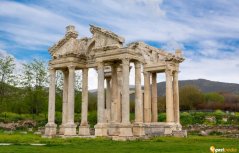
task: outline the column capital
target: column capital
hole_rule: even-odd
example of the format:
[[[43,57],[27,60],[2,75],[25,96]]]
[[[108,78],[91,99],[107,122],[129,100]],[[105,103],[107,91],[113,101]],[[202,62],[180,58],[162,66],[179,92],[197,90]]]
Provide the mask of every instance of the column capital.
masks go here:
[[[174,72],[173,70],[173,74],[177,74],[181,72],[179,70],[175,70]]]
[[[127,58],[123,58],[122,61],[122,65],[128,65],[129,67],[129,59]]]
[[[67,74],[69,72],[68,69],[63,69],[61,70],[63,74]]]
[[[99,68],[103,68],[104,67],[104,63],[102,62],[98,62],[96,63],[97,65],[97,70]]]
[[[149,74],[151,72],[145,71],[143,73],[144,77],[145,76]]]
[[[52,67],[50,67],[49,66],[48,71],[52,72],[56,71],[56,69]]]
[[[173,75],[173,71],[170,69],[166,69],[165,71],[166,75],[168,75],[172,76]]]
[[[111,63],[110,65],[112,66],[110,67],[117,68],[119,67],[119,63]]]
[[[111,80],[111,76],[105,76],[105,80],[110,81]]]
[[[72,65],[68,65],[70,66],[67,66],[69,70],[74,70],[76,66]]]
[[[135,68],[141,68],[141,63],[139,61],[135,61],[134,64],[135,64]]]

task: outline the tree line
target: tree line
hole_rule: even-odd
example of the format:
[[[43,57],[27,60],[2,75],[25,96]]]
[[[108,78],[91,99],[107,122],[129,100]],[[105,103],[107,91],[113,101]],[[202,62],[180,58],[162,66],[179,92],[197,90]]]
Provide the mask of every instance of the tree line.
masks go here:
[[[33,59],[31,62],[23,64],[22,65],[21,71],[17,70],[14,58],[10,56],[0,58],[0,112],[12,112],[21,114],[24,113],[32,114],[47,113],[48,107],[48,94],[49,76],[46,62],[42,60],[37,59]],[[56,76],[56,111],[61,111],[62,107],[62,100],[63,78],[63,74],[61,71],[57,71]],[[81,94],[81,76],[80,72],[76,72],[76,80],[75,84],[76,100],[79,103],[76,103],[76,112],[80,112]]]
[[[28,63],[22,64],[21,72],[17,71],[15,62],[13,57],[9,56],[5,57],[1,57],[0,60],[0,113],[5,112],[12,112],[20,114],[32,114],[47,113],[48,107],[48,94],[49,76],[47,68],[47,62],[40,60],[34,59]],[[202,93],[197,87],[193,86],[185,86],[180,89],[179,93],[180,97],[180,110],[214,110],[219,109],[224,110],[239,111],[239,95],[234,94],[230,93]],[[63,74],[61,71],[57,71],[56,76],[56,111],[62,112],[62,100],[63,78]],[[76,71],[75,86],[75,112],[80,114],[81,108],[81,73]],[[97,107],[96,99],[97,94],[89,92],[89,111],[96,111]],[[166,99],[164,95],[158,98],[158,110],[161,112],[165,112],[165,103]],[[131,113],[134,112],[134,101],[131,101],[130,106]]]

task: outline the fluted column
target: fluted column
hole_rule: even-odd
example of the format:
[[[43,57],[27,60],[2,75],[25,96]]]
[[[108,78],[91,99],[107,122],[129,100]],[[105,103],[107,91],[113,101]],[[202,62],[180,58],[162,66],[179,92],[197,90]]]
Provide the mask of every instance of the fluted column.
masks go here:
[[[118,77],[117,81],[118,79],[117,86],[117,92],[118,96],[117,105],[117,122],[121,122],[122,120],[122,81],[123,83],[122,78],[122,65],[118,65],[117,72],[117,79]]]
[[[63,96],[62,111],[62,123],[60,127],[59,133],[62,134],[64,134],[64,131],[65,127],[64,127],[67,122],[67,109],[68,93],[68,77],[69,73],[68,70],[63,70],[64,79],[62,80],[64,80],[63,87]]]
[[[151,121],[151,97],[150,82],[150,73],[148,72],[144,72],[144,122],[146,123],[150,123]]]
[[[117,74],[117,66],[118,65],[114,64],[111,66],[112,80],[112,96],[111,111],[111,122],[117,122],[117,120],[119,113],[118,115],[118,110],[116,110],[120,108],[117,107],[118,99],[118,82],[117,77],[118,79]]]
[[[87,118],[88,114],[88,68],[84,68],[82,71],[82,76],[83,74],[82,81],[82,100],[81,117],[81,123],[79,129],[79,135],[84,135],[82,136],[90,135],[90,131],[88,123],[88,116]]]
[[[111,119],[111,111],[110,113],[111,107],[111,77],[107,77],[106,80],[106,108],[107,114],[106,112],[107,116],[107,121],[109,122]]]
[[[141,78],[141,63],[137,61],[135,63],[135,121],[133,127],[133,135],[136,136],[143,136],[145,135],[145,131],[143,123],[143,106],[142,95]]]
[[[133,136],[132,129],[130,121],[130,111],[129,106],[130,108],[129,93],[129,59],[123,59],[122,62],[122,76],[123,80],[122,89],[122,120],[121,125],[120,132],[119,136],[124,136],[122,137],[128,136],[126,137]]]
[[[152,73],[152,122],[157,122],[158,120],[158,116],[157,101],[157,73],[155,72],[156,73]]]
[[[173,95],[172,91],[173,93],[172,86],[172,72],[170,70],[166,70],[165,74],[166,72],[166,121],[169,122],[174,122],[173,103]]]
[[[104,67],[103,63],[99,63],[98,66],[98,95],[97,108],[98,106],[97,113],[97,117],[98,117],[97,119],[98,123],[103,123],[105,122],[104,117],[105,102],[104,87]]]
[[[99,62],[98,64],[97,62],[98,76],[98,85],[97,102],[97,124],[95,126],[95,135],[98,136],[107,136],[107,125],[105,123],[105,103],[104,86],[104,66],[103,62]]]
[[[139,62],[135,62],[135,122],[138,123],[142,123],[143,121],[143,106],[142,97],[141,80],[141,63]]]
[[[74,123],[74,106],[75,100],[74,102],[75,98],[75,66],[68,66],[69,71],[68,84],[68,97],[67,114],[67,123],[65,127],[65,134],[63,135],[76,135],[76,125]]]
[[[179,100],[179,94],[178,79],[178,71],[175,71],[173,74],[173,92],[174,108],[174,118],[176,123],[180,123],[180,115]]]
[[[45,127],[45,136],[55,136],[56,134],[56,127],[57,125],[55,123],[55,78],[56,70],[54,68],[50,68],[49,70],[50,74],[50,79],[49,90],[49,94],[48,111],[48,122]]]
[[[130,114],[129,105],[129,60],[127,59],[123,59],[122,64],[123,79],[122,94],[122,123],[130,123],[129,112]]]

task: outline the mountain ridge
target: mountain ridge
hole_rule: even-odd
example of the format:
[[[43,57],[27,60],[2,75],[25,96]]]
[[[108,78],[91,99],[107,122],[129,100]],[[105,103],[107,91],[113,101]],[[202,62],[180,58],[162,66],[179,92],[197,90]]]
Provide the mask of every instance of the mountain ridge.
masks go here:
[[[180,88],[184,86],[189,85],[194,86],[200,89],[203,93],[214,92],[223,92],[230,93],[239,94],[239,84],[235,83],[229,83],[217,81],[213,81],[205,79],[193,79],[191,80],[179,80],[179,86]],[[165,89],[166,85],[165,82],[159,82],[157,83],[158,91],[158,95],[160,96],[165,95]],[[134,85],[130,85],[131,90],[134,90]],[[90,92],[97,92],[97,89],[93,89],[95,90],[90,90]]]

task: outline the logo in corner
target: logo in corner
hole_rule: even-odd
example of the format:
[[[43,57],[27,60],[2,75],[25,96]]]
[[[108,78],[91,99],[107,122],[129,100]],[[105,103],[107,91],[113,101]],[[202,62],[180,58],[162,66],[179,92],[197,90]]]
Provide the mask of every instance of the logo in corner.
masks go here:
[[[213,146],[211,146],[210,149],[211,152],[214,153],[215,153],[215,147]]]

